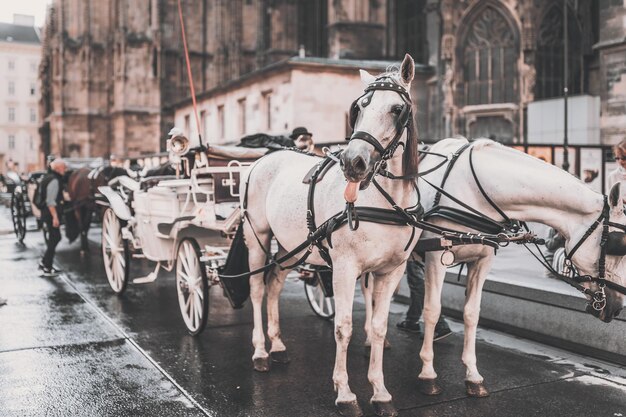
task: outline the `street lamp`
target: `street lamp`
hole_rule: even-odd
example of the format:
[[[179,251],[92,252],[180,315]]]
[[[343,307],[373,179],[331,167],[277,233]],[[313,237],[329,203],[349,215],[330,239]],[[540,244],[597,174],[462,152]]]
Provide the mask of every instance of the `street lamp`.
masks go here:
[[[564,0],[563,13],[563,18],[564,22],[563,26],[564,46],[564,84],[563,88],[564,98],[564,133],[563,162],[562,167],[565,171],[569,171],[568,133],[568,63],[568,9],[567,11],[568,4],[568,0]]]

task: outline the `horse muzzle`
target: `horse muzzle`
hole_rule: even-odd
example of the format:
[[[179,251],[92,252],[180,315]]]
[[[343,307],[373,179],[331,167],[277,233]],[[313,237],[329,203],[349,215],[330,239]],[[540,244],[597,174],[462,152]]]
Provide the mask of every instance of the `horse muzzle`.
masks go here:
[[[345,178],[350,182],[361,182],[367,177],[373,167],[370,155],[364,152],[350,152],[347,148],[341,155],[342,168]]]

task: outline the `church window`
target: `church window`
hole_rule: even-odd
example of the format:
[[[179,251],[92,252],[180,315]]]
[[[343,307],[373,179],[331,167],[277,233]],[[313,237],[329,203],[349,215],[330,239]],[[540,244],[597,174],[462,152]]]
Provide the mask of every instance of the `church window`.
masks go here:
[[[518,81],[518,72],[517,68],[518,52],[515,38],[512,28],[501,13],[492,7],[486,7],[469,25],[469,30],[464,40],[463,83],[464,104],[469,105],[513,102],[517,101]]]

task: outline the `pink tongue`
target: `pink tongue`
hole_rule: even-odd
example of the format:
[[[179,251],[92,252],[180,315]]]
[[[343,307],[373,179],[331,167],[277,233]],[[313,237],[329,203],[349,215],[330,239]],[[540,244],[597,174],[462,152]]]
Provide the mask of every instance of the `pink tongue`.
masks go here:
[[[348,183],[344,192],[344,197],[347,203],[353,203],[357,200],[360,182],[348,182]]]

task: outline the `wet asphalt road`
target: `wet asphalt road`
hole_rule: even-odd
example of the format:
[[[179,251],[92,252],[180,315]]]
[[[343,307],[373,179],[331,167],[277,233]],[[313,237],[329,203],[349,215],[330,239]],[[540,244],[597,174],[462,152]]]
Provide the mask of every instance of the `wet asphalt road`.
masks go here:
[[[252,315],[249,303],[241,310],[232,310],[219,287],[211,288],[209,321],[206,329],[199,337],[188,336],[180,316],[172,274],[163,273],[155,283],[130,286],[121,298],[112,293],[105,278],[98,246],[92,241],[92,255],[80,257],[77,244],[61,243],[56,263],[66,271],[65,277],[40,278],[35,267],[43,245],[40,235],[30,232],[25,247],[16,246],[13,235],[0,235],[0,296],[8,298],[8,304],[0,309],[0,416],[268,416],[336,416],[331,378],[335,348],[332,323],[315,317],[304,296],[302,281],[288,281],[281,303],[282,333],[292,361],[287,365],[274,365],[270,373],[260,374],[252,370]],[[420,338],[397,331],[393,324],[401,320],[404,306],[394,306],[388,336],[393,346],[385,355],[385,381],[402,416],[595,416],[626,417],[626,369],[483,329],[479,332],[477,347],[479,367],[492,396],[482,399],[467,398],[463,381],[464,371],[460,361],[463,341],[461,324],[451,323],[456,333],[436,344],[436,368],[445,392],[433,398],[417,392]],[[354,333],[349,352],[350,383],[366,415],[374,415],[368,401],[372,391],[367,379],[367,361],[362,354],[364,305],[356,303]],[[151,270],[146,262],[134,259],[130,277],[144,276]]]

